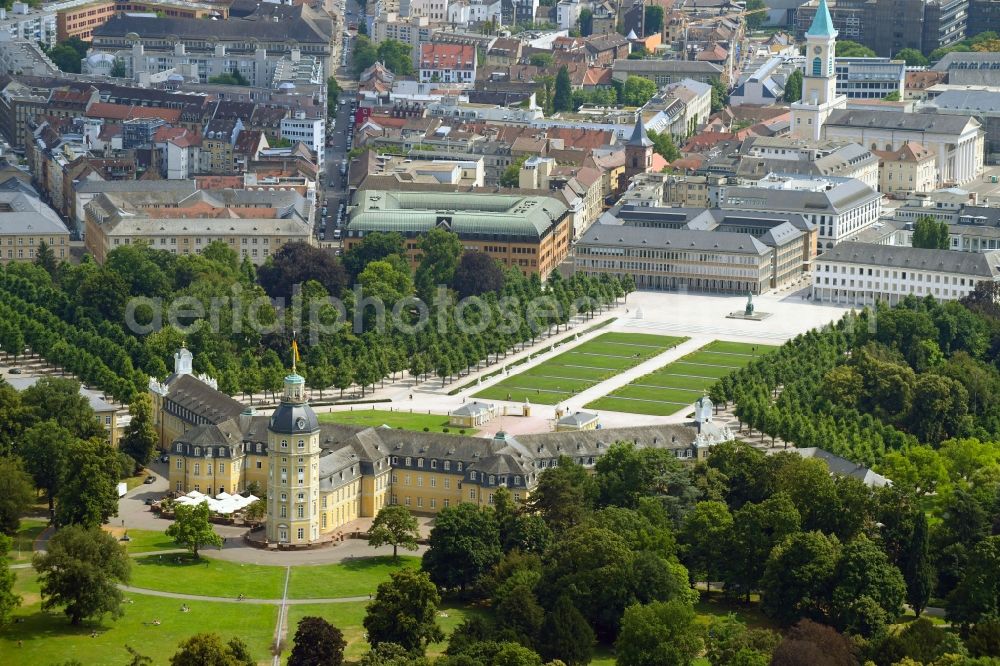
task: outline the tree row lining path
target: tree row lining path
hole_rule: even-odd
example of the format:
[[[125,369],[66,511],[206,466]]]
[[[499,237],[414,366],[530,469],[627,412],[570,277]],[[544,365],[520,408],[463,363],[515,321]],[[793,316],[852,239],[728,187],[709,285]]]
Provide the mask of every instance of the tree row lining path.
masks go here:
[[[294,605],[324,604],[362,602],[372,600],[371,596],[363,596],[328,598],[287,599],[287,575],[286,578],[285,597],[270,599],[246,598],[241,600],[235,597],[215,597],[163,591],[136,587],[121,584],[117,587],[124,592],[129,593],[188,601],[205,602],[217,602],[239,604],[274,605],[281,606],[282,610],[279,613],[278,625],[275,632],[276,639],[280,637],[282,626],[287,619],[287,606]]]

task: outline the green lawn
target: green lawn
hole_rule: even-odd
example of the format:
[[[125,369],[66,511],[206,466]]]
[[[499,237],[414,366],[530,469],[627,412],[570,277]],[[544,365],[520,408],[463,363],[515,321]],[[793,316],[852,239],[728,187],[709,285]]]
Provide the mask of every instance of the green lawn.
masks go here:
[[[589,403],[586,408],[663,416],[670,415],[687,407],[700,397],[716,380],[749,363],[755,357],[776,348],[772,346],[722,341],[714,341],[697,350],[604,396]]]
[[[419,568],[421,558],[401,555],[398,563],[393,563],[391,556],[383,556],[355,559],[336,564],[292,567],[289,583],[289,598],[296,599],[356,597],[374,593],[380,583],[389,579],[391,573],[401,568]]]
[[[234,563],[203,556],[199,561],[188,554],[171,554],[133,558],[131,585],[141,588],[205,596],[226,597],[236,597],[241,593],[253,598],[281,599],[285,576],[285,567]]]
[[[668,350],[688,338],[634,333],[622,333],[612,332],[604,334],[557,355],[541,364],[516,375],[511,376],[492,386],[477,393],[476,397],[501,400],[526,401],[542,404],[556,404],[570,397]]]
[[[137,554],[182,548],[163,532],[130,528],[124,531],[120,527],[112,530],[116,537],[120,538],[122,534],[126,532],[130,540],[126,542],[120,541],[129,554]]]
[[[40,519],[22,519],[18,530],[12,539],[12,544],[7,556],[9,561],[18,562],[25,562],[30,561],[32,557],[34,541],[47,525],[47,521]]]
[[[124,606],[125,616],[116,620],[107,616],[101,621],[87,621],[75,628],[61,612],[42,612],[33,570],[19,570],[16,591],[24,597],[24,603],[13,615],[24,620],[10,624],[0,634],[0,663],[48,666],[72,658],[90,666],[120,666],[131,659],[123,646],[127,644],[153,659],[155,666],[166,666],[181,640],[201,631],[215,631],[226,639],[237,635],[246,642],[259,664],[269,663],[270,646],[277,618],[277,607],[273,605],[232,604],[221,602],[186,602],[191,611],[184,613],[180,611],[181,601],[137,594],[125,594],[132,602]],[[160,626],[151,625],[152,620],[160,620]]]
[[[406,411],[390,411],[374,409],[359,409],[351,411],[339,411],[319,414],[318,417],[321,422],[339,423],[374,427],[378,427],[384,424],[394,428],[415,431],[449,432],[455,434],[459,434],[459,428],[448,425],[448,417],[436,414],[413,413]],[[464,430],[466,435],[474,435],[478,430],[469,428]]]
[[[285,655],[286,659],[298,622],[302,617],[311,616],[323,617],[341,630],[347,643],[344,654],[348,663],[355,663],[369,648],[364,636],[363,622],[368,601],[342,603],[289,605],[288,610],[288,637]],[[446,636],[445,641],[428,646],[428,656],[435,657],[441,654],[447,646],[447,639],[451,633],[466,617],[476,614],[486,614],[483,610],[446,603],[439,608],[437,621]]]

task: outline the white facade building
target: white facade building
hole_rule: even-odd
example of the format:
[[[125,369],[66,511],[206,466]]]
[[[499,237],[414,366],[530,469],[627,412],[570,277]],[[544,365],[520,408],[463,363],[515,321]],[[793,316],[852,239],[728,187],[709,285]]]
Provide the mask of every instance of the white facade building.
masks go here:
[[[851,141],[875,150],[897,151],[907,142],[918,143],[936,155],[939,186],[961,185],[978,179],[983,170],[985,138],[981,123],[972,116],[924,113],[904,113],[892,111],[839,110],[830,114],[823,128],[825,138]]]
[[[324,118],[317,118],[307,117],[304,111],[299,111],[292,117],[282,118],[280,125],[280,134],[281,138],[296,142],[300,141],[309,146],[316,156],[317,164],[321,171],[325,162],[326,124]]]
[[[1000,261],[1000,251],[978,252],[964,252],[848,242],[826,251],[816,258],[812,293],[814,300],[854,305],[870,305],[880,301],[895,304],[910,294],[919,298],[930,295],[939,300],[956,300],[972,292],[979,281],[998,281],[998,265]]]
[[[820,249],[832,247],[855,236],[875,223],[880,217],[882,195],[859,180],[850,178],[808,177],[797,175],[773,174],[752,186],[726,187],[721,195],[720,208],[725,209],[772,213],[797,213],[819,228],[818,244]]]
[[[567,30],[575,28],[581,13],[585,6],[578,0],[560,0],[556,6],[557,25],[560,29]]]

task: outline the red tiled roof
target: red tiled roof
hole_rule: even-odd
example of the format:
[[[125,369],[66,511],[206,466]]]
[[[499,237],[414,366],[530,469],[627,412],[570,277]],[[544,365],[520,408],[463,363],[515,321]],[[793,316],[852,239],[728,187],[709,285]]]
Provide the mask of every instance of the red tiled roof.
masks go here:
[[[182,113],[182,109],[173,109],[153,107],[146,107],[105,103],[93,103],[86,112],[86,117],[119,120],[129,120],[143,118],[158,118],[170,123],[179,123]]]
[[[472,69],[475,63],[476,51],[474,46],[466,44],[454,44],[426,43],[421,46],[420,59],[420,69]]]

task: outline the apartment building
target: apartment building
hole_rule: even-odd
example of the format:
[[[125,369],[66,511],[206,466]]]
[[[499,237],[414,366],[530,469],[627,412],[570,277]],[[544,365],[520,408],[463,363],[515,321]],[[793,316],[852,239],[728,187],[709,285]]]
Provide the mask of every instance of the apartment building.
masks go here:
[[[882,302],[892,305],[911,295],[919,298],[931,296],[939,300],[957,300],[973,291],[979,282],[1000,280],[1000,251],[966,252],[847,242],[826,251],[817,258],[812,293],[814,300],[862,306]]]
[[[420,45],[420,54],[418,68],[420,82],[462,83],[470,86],[476,81],[477,51],[473,45],[464,44],[428,43]]]
[[[875,151],[879,161],[879,191],[884,194],[897,197],[913,193],[929,192],[935,188],[937,183],[936,156],[918,143],[908,142],[896,151]]]

